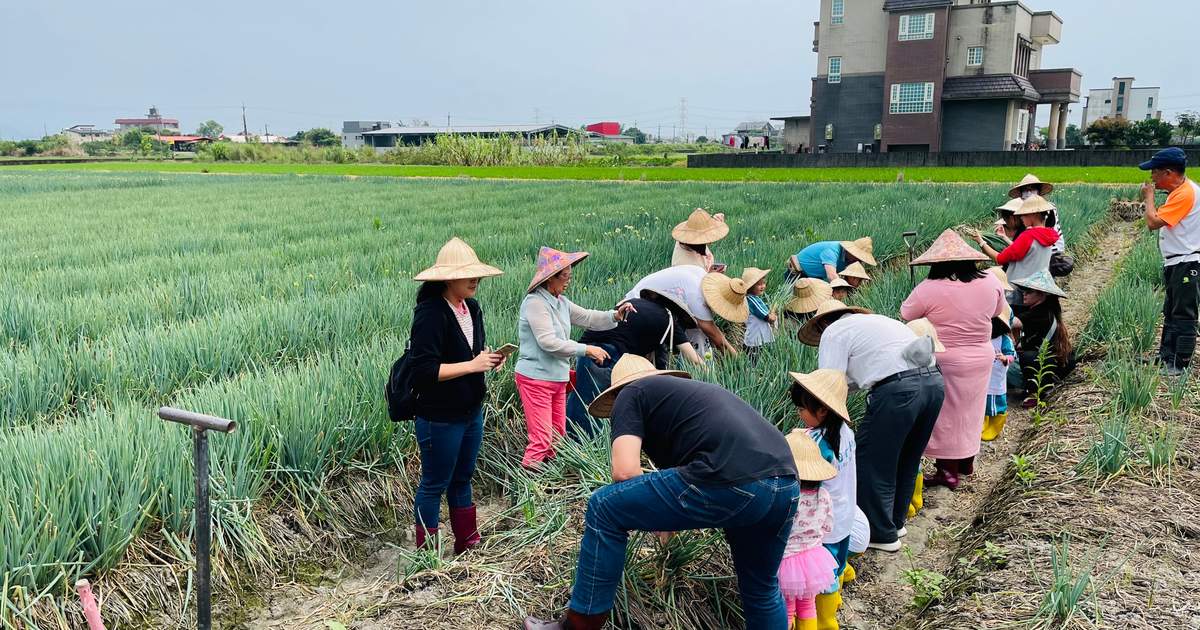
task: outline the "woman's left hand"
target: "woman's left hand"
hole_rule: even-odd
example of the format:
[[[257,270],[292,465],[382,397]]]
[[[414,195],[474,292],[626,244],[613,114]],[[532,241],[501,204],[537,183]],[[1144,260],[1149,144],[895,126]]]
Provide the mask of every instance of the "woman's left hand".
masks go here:
[[[630,312],[637,312],[635,306],[630,302],[624,302],[618,306],[614,313],[614,321],[621,322],[626,320]]]

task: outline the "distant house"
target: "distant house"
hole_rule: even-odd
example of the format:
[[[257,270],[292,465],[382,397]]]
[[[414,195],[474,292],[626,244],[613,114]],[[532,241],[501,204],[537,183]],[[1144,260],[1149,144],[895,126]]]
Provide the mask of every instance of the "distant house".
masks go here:
[[[349,120],[343,121],[342,134],[342,146],[347,148],[352,149],[364,146],[365,142],[362,133],[369,131],[376,131],[400,126],[400,124],[387,121],[376,121]]]
[[[378,151],[384,151],[399,146],[412,146],[431,141],[442,135],[474,136],[492,138],[505,136],[522,138],[527,141],[537,138],[561,138],[580,134],[579,130],[556,124],[520,124],[516,125],[498,125],[482,126],[466,125],[447,127],[420,127],[400,126],[362,132],[364,145],[373,147]]]
[[[768,121],[749,121],[738,124],[733,132],[722,135],[722,144],[735,148],[750,149],[765,149],[778,148],[782,141],[781,129],[773,125]]]
[[[586,136],[586,141],[593,144],[634,144],[636,139],[632,136],[620,134],[609,135],[593,131],[589,131]]]
[[[1161,104],[1160,87],[1134,87],[1134,77],[1114,77],[1112,86],[1105,89],[1091,89],[1085,98],[1080,129],[1085,131],[1091,123],[1104,118],[1118,118],[1136,122],[1140,120],[1162,119],[1162,112],[1158,109]]]
[[[110,130],[96,129],[94,125],[86,124],[82,124],[63,129],[62,133],[71,145],[78,146],[86,142],[107,141],[111,140],[114,136],[114,132]]]
[[[269,144],[281,144],[285,145],[292,144],[297,144],[296,141],[286,137],[272,134],[248,134],[238,133],[228,136],[222,136],[222,139],[235,143],[242,144],[246,143]]]
[[[158,111],[156,107],[151,106],[146,116],[139,118],[120,118],[115,120],[115,123],[118,127],[118,131],[126,131],[132,129],[147,127],[154,129],[160,133],[173,134],[178,134],[180,126],[178,119],[167,118],[163,117]]]

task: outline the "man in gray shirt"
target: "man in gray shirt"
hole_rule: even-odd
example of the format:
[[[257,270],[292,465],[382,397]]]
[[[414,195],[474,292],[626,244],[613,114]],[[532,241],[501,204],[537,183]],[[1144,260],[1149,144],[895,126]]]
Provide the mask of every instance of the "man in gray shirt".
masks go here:
[[[944,383],[933,357],[933,340],[929,337],[919,337],[899,321],[833,300],[824,303],[800,331],[800,341],[812,346],[819,346],[818,368],[844,370],[851,387],[868,391],[866,414],[856,429],[857,501],[871,525],[871,548],[892,552],[902,548],[899,539],[907,533],[904,527],[922,456],[932,432],[944,399]]]

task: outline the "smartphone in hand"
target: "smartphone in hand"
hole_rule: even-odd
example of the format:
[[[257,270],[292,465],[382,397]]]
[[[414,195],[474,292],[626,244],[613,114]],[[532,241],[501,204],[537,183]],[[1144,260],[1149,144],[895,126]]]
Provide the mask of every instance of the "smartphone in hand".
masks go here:
[[[519,346],[511,343],[507,343],[502,346],[493,352],[503,355],[506,359],[507,358],[518,350]]]

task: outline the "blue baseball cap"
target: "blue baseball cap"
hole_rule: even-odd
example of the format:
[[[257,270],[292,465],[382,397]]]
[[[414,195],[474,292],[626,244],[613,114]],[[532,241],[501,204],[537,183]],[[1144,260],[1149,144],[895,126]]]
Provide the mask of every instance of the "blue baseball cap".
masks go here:
[[[1142,170],[1151,170],[1157,168],[1161,168],[1180,167],[1185,168],[1187,164],[1187,154],[1180,148],[1171,147],[1159,151],[1149,160],[1140,164],[1139,168]]]

